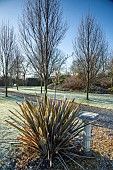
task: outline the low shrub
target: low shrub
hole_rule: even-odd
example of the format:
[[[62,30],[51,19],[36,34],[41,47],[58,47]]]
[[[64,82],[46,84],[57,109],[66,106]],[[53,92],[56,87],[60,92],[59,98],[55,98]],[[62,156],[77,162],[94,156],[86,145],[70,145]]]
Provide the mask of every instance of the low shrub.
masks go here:
[[[64,80],[63,88],[66,88],[70,90],[78,90],[79,91],[84,89],[85,88],[85,84],[84,84],[83,80],[75,76],[71,76],[71,77],[66,78],[65,82]]]
[[[32,103],[32,102],[28,100],[20,105],[21,104],[18,104],[21,110],[21,112],[13,113],[15,112],[10,111],[15,117],[16,118],[10,117],[13,120],[11,121],[6,120],[9,124],[18,129],[21,133],[21,134],[18,138],[21,142],[20,146],[24,149],[25,155],[27,152],[29,156],[30,154],[30,158],[32,161],[35,157],[36,160],[37,158],[39,163],[37,167],[38,169],[44,160],[45,160],[49,162],[50,167],[54,166],[53,165],[54,160],[56,160],[67,170],[69,169],[67,163],[66,165],[66,160],[70,160],[76,164],[78,165],[75,158],[77,155],[76,149],[77,138],[79,134],[83,129],[85,125],[85,123],[80,120],[77,116],[78,112],[78,106],[76,107],[75,108],[74,101],[70,102],[67,101],[67,99],[64,101],[54,101],[50,99],[47,100],[47,104],[45,104],[44,99],[37,99],[37,103]],[[83,169],[81,165],[79,165],[82,169]]]
[[[113,87],[109,88],[108,87],[108,91],[112,93],[113,93]]]

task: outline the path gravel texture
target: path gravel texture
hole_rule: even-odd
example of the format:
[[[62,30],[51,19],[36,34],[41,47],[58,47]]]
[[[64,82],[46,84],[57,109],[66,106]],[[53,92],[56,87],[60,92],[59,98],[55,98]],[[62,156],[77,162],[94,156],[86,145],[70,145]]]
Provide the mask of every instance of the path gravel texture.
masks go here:
[[[80,108],[81,112],[83,109],[83,111],[87,111],[97,113],[99,114],[99,116],[98,120],[95,121],[94,124],[97,125],[104,127],[109,128],[113,130],[113,110],[101,108],[99,108],[91,106],[81,105]]]

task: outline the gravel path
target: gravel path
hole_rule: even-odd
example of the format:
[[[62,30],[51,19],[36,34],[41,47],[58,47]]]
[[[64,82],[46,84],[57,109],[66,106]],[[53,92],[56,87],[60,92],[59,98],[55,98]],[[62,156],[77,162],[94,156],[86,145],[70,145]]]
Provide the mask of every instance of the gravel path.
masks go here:
[[[97,125],[108,128],[113,130],[113,110],[111,110],[100,108],[95,107],[91,106],[81,105],[80,109],[82,110],[94,112],[99,114],[99,118],[98,119],[95,123]]]

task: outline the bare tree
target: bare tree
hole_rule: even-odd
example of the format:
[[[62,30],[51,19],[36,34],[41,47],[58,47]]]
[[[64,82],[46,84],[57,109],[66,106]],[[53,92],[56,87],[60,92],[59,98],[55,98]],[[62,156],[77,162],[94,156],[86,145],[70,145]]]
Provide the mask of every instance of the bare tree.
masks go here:
[[[16,80],[16,85],[18,91],[19,85],[19,78],[21,77],[22,71],[22,70],[23,56],[22,56],[18,46],[16,44],[15,52],[14,65],[14,66],[12,71],[14,76]]]
[[[86,16],[86,18],[81,20],[81,23],[78,29],[78,35],[74,42],[74,48],[77,64],[80,71],[83,72],[86,84],[87,98],[88,100],[89,98],[89,93],[90,87],[94,80],[96,76],[101,70],[102,69],[107,57],[107,44],[105,38],[105,37],[102,32],[100,27],[97,23],[95,19],[92,15],[90,15]]]
[[[23,56],[22,69],[21,71],[22,73],[23,78],[24,86],[26,85],[26,76],[29,72],[30,66],[30,61],[27,60],[29,59],[25,59],[27,58]]]
[[[66,61],[70,56],[67,55],[66,57],[61,50],[57,49],[56,49],[52,57],[51,58],[49,68],[49,76],[52,74],[56,75],[57,79],[58,83],[59,82],[59,78],[60,74],[62,68],[66,62]]]
[[[45,101],[47,98],[47,90],[49,71],[49,67],[51,59],[54,54],[54,52],[58,45],[64,37],[65,34],[67,30],[67,26],[66,22],[63,22],[62,17],[62,10],[60,9],[60,5],[59,0],[32,0],[34,1],[29,0],[26,6],[24,11],[23,18],[20,23],[20,29],[22,44],[27,56],[35,69],[39,72],[44,81],[45,91]],[[35,65],[34,63],[35,60]]]
[[[19,85],[19,79],[22,78],[23,80],[23,84],[25,87],[26,83],[26,76],[29,72],[29,69],[30,63],[26,57],[21,54],[21,52],[18,47],[16,47],[15,52],[14,66],[12,71],[13,75],[16,80],[16,86],[18,91]]]
[[[81,77],[81,75],[83,79],[84,74],[82,70],[81,72],[81,68],[80,70],[77,59],[73,59],[72,62],[71,66],[70,67],[70,71],[72,75]]]
[[[13,27],[10,27],[8,22],[7,24],[3,23],[2,23],[0,30],[0,63],[1,61],[2,72],[5,84],[6,92],[6,98],[8,95],[7,89],[8,87],[8,75],[10,71],[10,70],[13,66],[13,62],[14,50],[15,37]]]
[[[107,60],[106,67],[106,71],[110,77],[111,81],[111,87],[113,87],[113,51],[111,51]]]

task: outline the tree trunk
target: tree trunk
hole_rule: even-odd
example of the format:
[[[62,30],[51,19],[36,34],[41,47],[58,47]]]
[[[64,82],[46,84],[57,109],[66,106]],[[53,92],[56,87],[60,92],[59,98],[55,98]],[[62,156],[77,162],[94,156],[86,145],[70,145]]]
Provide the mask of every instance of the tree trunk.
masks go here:
[[[7,91],[8,88],[6,84],[6,90],[5,97],[8,97],[8,89]]]
[[[111,89],[113,86],[113,77],[111,77]]]
[[[87,85],[87,100],[89,100],[89,89]]]
[[[56,83],[55,81],[54,86],[55,94],[54,98],[56,101]]]
[[[18,76],[16,79],[16,85],[18,91]]]
[[[5,97],[8,97],[8,83],[6,82],[8,82],[7,78],[8,79],[6,74],[4,81],[5,79],[5,91],[6,89],[5,93]]]
[[[17,86],[17,91],[18,89],[18,84]]]
[[[87,100],[89,100],[89,85],[90,87],[89,80],[89,71],[87,71]]]
[[[24,87],[26,85],[25,80],[26,82],[25,78],[25,74],[23,75],[24,77]]]
[[[45,104],[47,104],[47,91],[48,79],[49,78],[45,77],[44,84],[44,94]]]
[[[42,77],[41,79],[41,95],[42,93]]]

